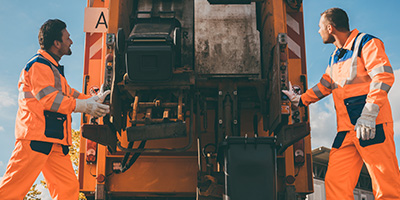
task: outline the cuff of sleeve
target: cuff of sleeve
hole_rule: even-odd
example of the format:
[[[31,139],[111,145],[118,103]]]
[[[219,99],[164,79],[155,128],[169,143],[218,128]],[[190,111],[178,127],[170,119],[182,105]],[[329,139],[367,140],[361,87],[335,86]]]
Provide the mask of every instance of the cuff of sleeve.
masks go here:
[[[85,112],[86,107],[86,103],[85,100],[75,99],[76,101],[76,105],[74,111],[74,112],[78,112],[82,113]]]
[[[373,103],[366,103],[362,111],[362,114],[360,115],[365,115],[377,117],[380,109],[378,105]]]

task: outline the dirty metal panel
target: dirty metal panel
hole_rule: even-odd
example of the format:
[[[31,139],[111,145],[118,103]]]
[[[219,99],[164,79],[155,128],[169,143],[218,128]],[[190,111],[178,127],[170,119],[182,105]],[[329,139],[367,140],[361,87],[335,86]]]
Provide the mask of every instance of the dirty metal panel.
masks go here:
[[[149,12],[153,12],[153,17],[169,17],[174,16],[181,24],[181,66],[184,67],[193,68],[194,62],[194,54],[193,56],[194,48],[194,41],[193,37],[194,29],[194,0],[139,0],[138,5],[138,11],[142,13]],[[139,18],[140,17],[150,17],[150,14],[140,14]],[[167,14],[171,12],[174,14]]]
[[[142,126],[136,126],[128,127],[127,130],[127,134],[128,140],[129,142],[145,140],[153,140],[160,139],[173,138],[184,137],[187,135],[186,132],[186,123],[178,122],[176,123],[170,123],[154,124]]]
[[[225,75],[258,76],[260,73],[260,39],[256,24],[256,9],[255,3],[244,5],[212,5],[206,0],[195,0],[195,70],[198,75],[212,76]]]

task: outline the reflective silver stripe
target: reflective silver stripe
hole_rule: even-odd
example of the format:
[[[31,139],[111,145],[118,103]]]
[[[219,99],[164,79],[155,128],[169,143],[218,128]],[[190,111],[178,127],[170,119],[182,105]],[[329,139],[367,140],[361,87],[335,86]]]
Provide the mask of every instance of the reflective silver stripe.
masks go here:
[[[370,71],[369,75],[371,78],[371,79],[378,74],[386,72],[389,73],[393,74],[393,70],[391,66],[379,66],[381,67],[377,67],[371,70],[371,73]]]
[[[338,84],[335,82],[333,82],[334,79],[333,74],[333,70],[334,56],[336,53],[338,49],[337,47],[334,52],[331,56],[331,62],[329,68],[330,66],[330,71],[331,85],[333,85],[333,86],[332,90],[338,88]]]
[[[52,65],[53,75],[54,73],[55,88],[60,91],[62,91],[61,80],[60,76],[61,76],[58,70]]]
[[[321,78],[320,83],[325,87],[331,89],[331,83],[326,80],[323,78]]]
[[[331,70],[331,76],[332,74],[332,70],[334,62],[334,56],[336,53],[338,49],[337,47],[331,56],[331,60],[330,64]]]
[[[23,99],[31,98],[35,98],[33,94],[30,92],[29,91],[27,92],[20,91],[19,94],[18,99],[22,100]]]
[[[53,111],[57,112],[60,106],[64,96],[62,93],[63,92],[58,92],[56,98],[55,98],[51,107],[50,110]]]
[[[319,99],[321,99],[326,95],[323,95],[317,85],[315,85],[312,89],[316,95]]]
[[[377,89],[383,90],[387,92],[389,92],[389,91],[391,88],[392,87],[382,82],[371,82],[370,87],[370,91]]]
[[[19,91],[23,91],[24,85],[22,82],[18,89]]]
[[[56,89],[55,88],[51,86],[47,86],[47,87],[43,89],[36,94],[36,98],[39,100],[43,98],[43,97],[56,91],[58,90]]]
[[[350,77],[349,77],[345,80],[343,80],[342,85],[343,86],[346,84],[351,84],[351,83],[355,77],[356,79],[357,73],[357,59],[360,45],[362,38],[366,35],[365,33],[361,33],[357,38],[355,42],[354,49],[352,57],[350,72]]]
[[[54,86],[57,90],[62,91],[61,79],[60,76],[61,76],[58,70],[54,64],[43,56],[39,54],[40,57],[46,60],[51,64],[51,68],[53,72],[54,78],[55,83]]]
[[[24,80],[24,71],[25,71],[24,69],[20,77],[18,82],[23,82]]]
[[[25,84],[21,83],[19,89],[18,88],[19,93],[18,98],[20,100],[27,98],[34,98],[34,95],[29,91],[25,92],[24,90],[23,92],[24,85]]]
[[[72,90],[70,86],[68,86],[68,94],[69,96],[72,92]]]
[[[379,106],[377,104],[371,103],[366,103],[363,109],[362,114],[362,115],[364,114],[368,115],[377,116],[379,112]]]
[[[79,92],[75,91],[74,90],[73,96],[74,98],[78,98],[80,94]]]

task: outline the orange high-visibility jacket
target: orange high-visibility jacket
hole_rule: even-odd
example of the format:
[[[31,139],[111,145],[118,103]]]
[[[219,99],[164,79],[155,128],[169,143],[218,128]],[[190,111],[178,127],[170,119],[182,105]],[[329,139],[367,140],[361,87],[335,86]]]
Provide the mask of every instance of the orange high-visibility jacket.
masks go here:
[[[18,84],[19,92],[18,100],[19,108],[17,113],[15,135],[17,140],[32,140],[49,142],[54,143],[58,143],[64,145],[71,145],[71,113],[74,111],[76,104],[75,98],[82,99],[91,97],[81,93],[69,86],[64,76],[63,69],[45,50],[38,50],[37,54],[29,60],[24,69],[22,70]]]
[[[331,56],[329,64],[319,83],[312,88],[307,90],[301,97],[301,104],[308,105],[319,100],[332,93],[335,105],[337,116],[337,132],[354,130],[354,126],[360,116],[362,111],[374,113],[379,112],[376,120],[376,124],[380,124],[393,121],[390,106],[387,95],[394,82],[394,76],[392,68],[385,52],[383,42],[377,38],[368,34],[361,33],[355,28],[350,35],[342,49],[336,49]]]

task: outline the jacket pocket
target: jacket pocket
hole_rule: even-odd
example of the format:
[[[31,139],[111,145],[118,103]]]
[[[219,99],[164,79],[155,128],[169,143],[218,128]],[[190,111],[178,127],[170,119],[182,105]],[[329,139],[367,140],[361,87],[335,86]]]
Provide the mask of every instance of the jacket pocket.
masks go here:
[[[65,114],[63,114],[55,112],[48,111],[44,111],[45,119],[45,136],[50,138],[63,139],[64,137],[64,123],[67,117]]]
[[[359,118],[364,107],[366,102],[367,95],[361,95],[363,96],[358,96],[345,99],[344,102],[345,105],[351,122],[354,126],[356,123],[358,118]]]

